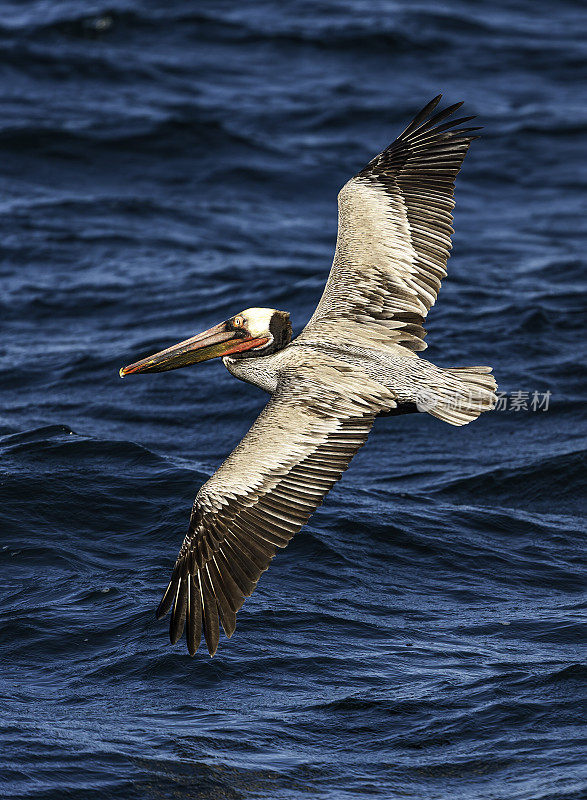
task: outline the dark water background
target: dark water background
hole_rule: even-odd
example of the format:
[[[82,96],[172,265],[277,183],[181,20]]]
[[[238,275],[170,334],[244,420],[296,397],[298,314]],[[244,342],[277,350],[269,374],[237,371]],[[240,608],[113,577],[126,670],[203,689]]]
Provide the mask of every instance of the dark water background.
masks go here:
[[[581,629],[585,620],[584,567],[585,430],[584,385],[578,366],[585,354],[586,147],[585,18],[580,2],[253,2],[57,2],[0,3],[0,526],[0,772],[5,798],[330,798],[376,797],[421,800],[568,800],[586,797]],[[336,192],[343,182],[400,132],[414,112],[439,91],[478,115],[487,132],[472,148],[458,182],[455,247],[439,303],[429,316],[429,358],[443,366],[492,363],[502,391],[552,392],[548,411],[498,411],[461,430],[420,415],[382,421],[326,504],[275,562],[239,615],[236,635],[213,658],[172,647],[153,613],[184,532],[194,494],[247,429],[265,400],[259,390],[233,380],[219,363],[121,382],[117,368],[254,304],[289,309],[299,330],[317,301],[329,266],[336,232]]]

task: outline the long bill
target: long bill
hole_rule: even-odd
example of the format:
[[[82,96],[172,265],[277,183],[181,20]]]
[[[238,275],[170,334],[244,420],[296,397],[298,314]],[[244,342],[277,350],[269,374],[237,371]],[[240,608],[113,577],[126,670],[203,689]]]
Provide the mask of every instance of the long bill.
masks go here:
[[[228,322],[223,322],[199,334],[141,360],[120,369],[119,373],[121,378],[131,374],[170,371],[214,358],[241,352],[266,344],[270,339],[261,337],[256,338],[251,336],[245,330],[232,328]]]

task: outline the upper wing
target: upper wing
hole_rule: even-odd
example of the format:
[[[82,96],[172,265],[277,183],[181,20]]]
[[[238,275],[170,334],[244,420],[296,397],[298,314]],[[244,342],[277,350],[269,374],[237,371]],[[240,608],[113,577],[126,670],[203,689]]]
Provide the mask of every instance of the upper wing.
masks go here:
[[[344,186],[338,196],[339,212],[338,235],[333,265],[321,299],[310,321],[301,335],[301,342],[332,336],[333,323],[342,320],[362,323],[366,328],[363,335],[379,337],[383,333],[388,342],[402,345],[410,351],[425,350],[423,322],[438,293],[451,246],[454,182],[472,139],[471,132],[479,129],[458,127],[473,117],[465,117],[440,124],[463,104],[458,103],[431,117],[431,113],[440,101],[440,94],[426,106],[395,141]]]
[[[285,547],[291,538],[307,521],[365,441],[378,411],[394,407],[395,403],[389,391],[352,367],[314,354],[311,366],[298,369],[283,380],[277,391],[244,438],[196,497],[188,531],[180,551],[172,576],[157,613],[160,618],[173,606],[170,624],[170,638],[174,644],[181,636],[185,625],[188,650],[193,655],[198,648],[203,630],[210,655],[214,654],[219,644],[219,621],[230,638],[235,628],[235,614],[254,589],[260,576],[268,567],[277,547]]]

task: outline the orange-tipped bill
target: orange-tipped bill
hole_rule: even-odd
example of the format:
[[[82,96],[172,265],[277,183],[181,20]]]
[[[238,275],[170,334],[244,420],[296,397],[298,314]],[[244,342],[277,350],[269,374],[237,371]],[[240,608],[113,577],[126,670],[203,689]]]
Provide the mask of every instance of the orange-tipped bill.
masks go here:
[[[160,372],[172,370],[187,366],[214,358],[245,351],[266,344],[270,339],[251,337],[245,330],[232,328],[227,322],[223,322],[202,333],[188,339],[146,358],[124,367],[119,370],[120,377],[137,373]]]

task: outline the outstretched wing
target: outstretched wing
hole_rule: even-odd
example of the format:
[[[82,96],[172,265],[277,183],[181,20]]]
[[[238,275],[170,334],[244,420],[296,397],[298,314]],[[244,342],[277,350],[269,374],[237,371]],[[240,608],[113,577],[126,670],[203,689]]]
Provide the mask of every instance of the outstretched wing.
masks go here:
[[[188,649],[192,656],[198,648],[203,632],[210,655],[214,654],[218,646],[220,622],[229,638],[235,630],[235,615],[254,588],[279,547],[285,547],[293,535],[304,525],[367,438],[377,412],[396,405],[389,391],[352,367],[314,354],[311,366],[300,368],[283,380],[278,390],[239,445],[199,492],[193,508],[188,532],[181,548],[172,576],[157,613],[160,618],[173,607],[170,623],[170,638],[173,644],[180,638],[185,626]],[[303,348],[297,348],[297,358],[303,358]]]
[[[333,325],[341,321],[364,324],[363,336],[385,337],[389,343],[399,344],[410,351],[425,350],[423,322],[436,297],[446,270],[451,244],[454,181],[477,128],[458,127],[473,117],[466,117],[445,122],[463,103],[459,103],[431,116],[440,100],[440,94],[424,108],[397,139],[344,186],[338,197],[339,212],[338,235],[333,265],[322,297],[310,321],[297,341],[310,341],[335,336]]]

